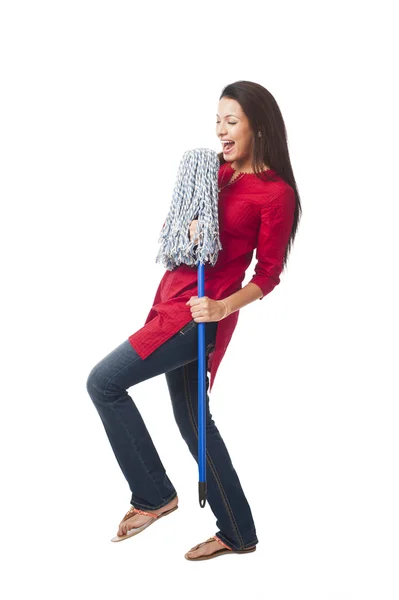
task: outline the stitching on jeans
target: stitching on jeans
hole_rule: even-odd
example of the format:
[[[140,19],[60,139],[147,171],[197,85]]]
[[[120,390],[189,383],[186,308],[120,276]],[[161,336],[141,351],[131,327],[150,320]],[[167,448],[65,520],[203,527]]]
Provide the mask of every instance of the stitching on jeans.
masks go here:
[[[250,542],[239,548],[239,550],[248,548],[252,548],[254,546],[258,543],[259,543],[259,540],[256,538],[254,541]],[[232,543],[228,541],[222,533],[218,532],[218,536],[223,541],[228,544]],[[232,548],[233,550],[235,549],[233,548]]]
[[[177,497],[177,492],[174,492],[167,500],[164,504],[157,507],[146,505],[142,503],[133,503],[132,506],[133,506],[140,509],[142,506],[144,510],[148,508],[150,510],[157,510],[164,507],[165,506],[175,498]]]
[[[215,477],[216,481],[221,493],[223,502],[226,508],[230,518],[234,530],[235,530],[240,541],[240,549],[244,547],[243,540],[236,522],[231,508],[228,502],[227,496],[221,482],[214,464],[207,450],[206,449],[207,460]],[[184,365],[184,385],[186,401],[189,409],[188,411],[189,413],[191,423],[198,440],[198,432],[193,416],[193,408],[192,406],[188,383],[188,366]]]

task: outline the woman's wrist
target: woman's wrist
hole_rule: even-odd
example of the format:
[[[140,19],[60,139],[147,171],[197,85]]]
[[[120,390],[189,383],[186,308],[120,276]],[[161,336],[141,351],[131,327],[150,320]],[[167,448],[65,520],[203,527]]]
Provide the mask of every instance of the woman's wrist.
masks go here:
[[[222,320],[227,317],[229,313],[229,309],[225,301],[221,300],[218,300],[218,302],[220,302],[224,305],[224,309],[225,311],[223,315],[219,320]]]

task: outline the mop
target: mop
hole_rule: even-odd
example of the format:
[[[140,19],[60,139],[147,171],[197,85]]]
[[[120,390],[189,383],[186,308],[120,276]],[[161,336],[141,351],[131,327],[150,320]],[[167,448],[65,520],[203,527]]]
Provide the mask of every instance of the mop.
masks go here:
[[[183,263],[190,266],[197,266],[198,298],[205,296],[205,261],[214,266],[217,260],[219,251],[222,247],[219,236],[218,209],[218,175],[220,164],[216,151],[204,148],[198,148],[184,153],[179,167],[170,208],[159,238],[160,248],[155,262],[162,262],[167,269],[171,270]],[[207,492],[206,479],[206,405],[205,401],[206,383],[205,323],[197,323],[198,327],[198,457],[199,477],[198,490],[200,507],[205,506]],[[198,219],[197,239],[190,241],[189,230],[191,222]]]

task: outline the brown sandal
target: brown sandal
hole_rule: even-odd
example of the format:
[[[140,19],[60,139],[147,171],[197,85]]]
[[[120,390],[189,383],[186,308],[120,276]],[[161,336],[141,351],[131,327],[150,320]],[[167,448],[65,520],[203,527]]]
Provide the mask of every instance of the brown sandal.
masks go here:
[[[117,542],[122,541],[136,535],[141,532],[152,524],[156,521],[174,511],[178,508],[178,504],[176,506],[158,515],[157,513],[144,511],[133,507],[126,513],[121,522],[122,523],[135,514],[140,514],[149,516],[154,518],[149,520],[141,526],[128,530],[124,536],[116,536],[110,540],[113,542]]]
[[[223,554],[233,553],[238,554],[243,554],[252,552],[256,551],[256,546],[251,547],[247,549],[241,550],[235,550],[229,547],[223,542],[215,535],[207,539],[206,541],[199,544],[192,548],[189,552],[194,551],[206,544],[215,540],[219,542],[223,547],[209,555],[204,555],[197,557],[191,558],[187,556],[188,552],[184,555],[187,560],[195,561],[212,559]]]

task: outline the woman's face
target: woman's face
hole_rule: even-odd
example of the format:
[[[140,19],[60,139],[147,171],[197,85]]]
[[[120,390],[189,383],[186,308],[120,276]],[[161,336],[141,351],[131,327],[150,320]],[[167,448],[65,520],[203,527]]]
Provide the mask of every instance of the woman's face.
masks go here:
[[[216,123],[216,134],[219,139],[224,141],[230,140],[234,144],[227,144],[222,143],[223,156],[225,160],[230,162],[237,161],[237,165],[243,166],[251,164],[252,154],[252,146],[253,134],[249,122],[240,105],[236,100],[224,97],[219,102],[217,111],[218,111]]]

